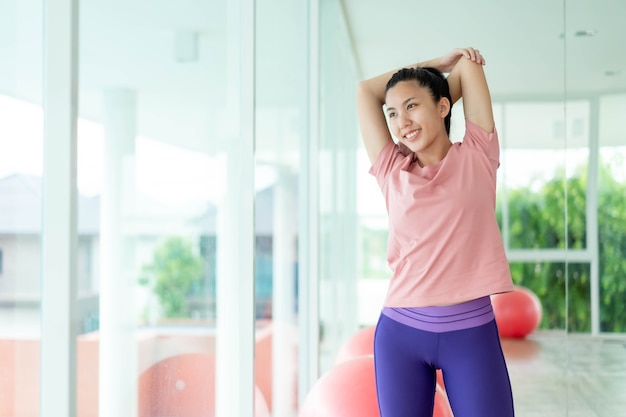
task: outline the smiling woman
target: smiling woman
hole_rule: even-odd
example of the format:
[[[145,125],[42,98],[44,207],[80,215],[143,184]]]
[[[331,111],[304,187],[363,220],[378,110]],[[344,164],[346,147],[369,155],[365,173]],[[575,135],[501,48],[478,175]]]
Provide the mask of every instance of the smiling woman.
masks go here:
[[[416,277],[471,278],[468,255],[505,253],[510,263],[490,266],[510,270],[513,281],[532,289],[543,303],[543,322],[524,344],[502,343],[519,416],[621,415],[626,377],[620,348],[624,340],[625,176],[626,55],[617,52],[626,36],[626,4],[613,0],[446,1],[432,2],[363,0],[129,2],[122,0],[4,0],[0,2],[0,245],[2,256],[0,296],[0,376],[0,415],[54,416],[134,415],[139,401],[150,409],[189,392],[193,385],[159,368],[149,390],[142,391],[140,375],[153,365],[190,353],[188,365],[211,371],[199,357],[215,357],[215,412],[227,416],[251,416],[260,397],[273,417],[291,417],[322,372],[330,370],[341,343],[362,326],[375,325],[386,301],[403,300],[407,287],[395,285],[390,267]],[[376,126],[359,132],[355,101],[358,82],[411,62],[421,62],[462,45],[476,45],[489,61],[485,66],[461,57],[431,65],[446,74],[451,96],[426,94],[428,86],[399,80],[385,96],[386,76],[372,109]],[[169,238],[187,241],[189,255],[170,250],[171,274],[189,272],[190,259],[202,259],[202,279],[194,279],[185,295],[185,318],[165,318],[156,292],[138,285],[141,268]],[[390,230],[386,201],[378,186],[390,154],[404,163],[397,180],[382,185],[415,197],[421,213],[443,208],[436,214]],[[485,306],[487,300],[462,284],[433,301],[390,304],[389,316],[408,313],[414,325],[419,314]],[[473,91],[455,87],[455,69],[485,74],[493,104],[491,118],[472,102]],[[452,259],[439,247],[440,261],[406,256],[424,252],[424,236],[431,242],[460,244],[466,251]],[[453,191],[458,200],[437,206],[435,199],[452,183],[423,192],[448,174],[461,174],[462,180]],[[480,238],[498,233],[494,226],[469,231],[494,211],[503,237],[488,248]],[[445,384],[460,416],[467,398],[458,395],[458,373],[451,372]],[[404,334],[389,332],[379,340],[383,355],[395,338]],[[413,212],[392,206],[391,216],[409,219]],[[373,135],[366,150],[359,135]],[[482,188],[460,187],[476,179]],[[441,82],[437,72],[419,74]],[[376,163],[378,178],[366,173]],[[444,125],[451,108],[450,133]]]
[[[583,407],[591,414],[603,409],[606,415],[620,403],[614,397],[602,402],[605,407],[590,399],[586,405],[554,400],[571,388],[567,380],[567,346],[576,349],[566,334],[583,331],[594,342],[608,331],[621,340],[624,334],[614,326],[617,300],[624,295],[616,284],[623,275],[613,256],[624,253],[616,246],[610,230],[622,229],[620,204],[613,197],[624,193],[607,191],[620,189],[624,176],[624,129],[621,117],[626,80],[616,68],[626,68],[623,57],[614,57],[612,44],[626,35],[615,14],[619,9],[613,1],[552,3],[544,10],[539,1],[511,4],[506,9],[493,2],[451,2],[430,5],[428,15],[445,17],[445,32],[438,19],[419,19],[425,14],[408,1],[397,4],[404,12],[367,1],[346,1],[345,6],[363,78],[373,77],[391,67],[400,65],[414,57],[423,59],[437,54],[439,49],[466,43],[479,45],[489,61],[484,68],[490,86],[496,129],[500,137],[500,166],[497,177],[498,217],[513,279],[517,284],[528,285],[543,298],[544,319],[536,337],[547,336],[564,348],[554,352],[559,365],[550,377],[537,370],[534,378],[549,385],[556,381],[566,388],[555,390],[552,400],[531,404],[535,392],[513,386],[518,414],[533,415],[565,415],[569,409]],[[362,259],[364,308],[373,304],[368,291],[376,283],[389,284],[386,274],[375,268],[373,260],[383,259],[370,252],[394,239],[393,232],[380,225],[386,218],[386,210],[369,202],[376,198],[372,181],[359,199],[364,202],[361,220]],[[425,130],[414,124],[421,119],[412,116],[413,104],[400,101],[391,106],[387,96],[387,105],[394,108],[387,127],[406,154],[419,144]],[[453,104],[452,137],[462,137],[466,127],[457,124],[466,102],[465,98]],[[520,380],[519,368],[515,367],[510,374],[513,380]],[[589,371],[590,380],[601,380],[601,373]],[[624,378],[614,381],[622,390]],[[363,168],[369,169],[364,157]]]
[[[424,415],[432,414],[436,371],[442,370],[453,412],[458,415],[513,416],[513,402],[508,374],[489,296],[514,290],[495,215],[496,171],[499,165],[499,145],[488,87],[482,67],[485,61],[477,49],[463,47],[441,57],[360,82],[357,103],[362,137],[372,163],[370,171],[376,178],[386,201],[389,221],[388,259],[392,274],[374,339],[375,372],[379,407],[383,415],[415,414]],[[453,144],[449,138],[451,106],[463,96],[466,133],[462,141]],[[382,112],[385,103],[390,129],[400,141],[393,142]],[[434,347],[415,350],[405,346],[430,346]],[[488,361],[478,352],[491,351]],[[406,363],[424,363],[419,367],[407,367]],[[456,346],[448,349],[439,348],[439,339],[443,346]],[[441,71],[451,73],[446,79]],[[477,389],[468,391],[468,385]],[[488,398],[479,394],[488,392]]]

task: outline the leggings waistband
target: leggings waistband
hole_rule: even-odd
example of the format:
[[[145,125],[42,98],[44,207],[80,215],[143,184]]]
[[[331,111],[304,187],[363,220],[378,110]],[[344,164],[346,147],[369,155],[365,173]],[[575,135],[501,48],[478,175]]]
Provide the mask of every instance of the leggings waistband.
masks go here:
[[[405,308],[383,307],[382,314],[398,322],[417,329],[433,332],[443,332],[466,329],[483,325],[495,319],[491,303],[490,295],[463,303],[447,306],[415,307]]]

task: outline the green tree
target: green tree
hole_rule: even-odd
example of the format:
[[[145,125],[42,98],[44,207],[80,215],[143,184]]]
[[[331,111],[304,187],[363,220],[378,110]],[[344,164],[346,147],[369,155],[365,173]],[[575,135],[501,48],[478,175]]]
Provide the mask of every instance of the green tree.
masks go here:
[[[600,326],[602,331],[611,332],[626,332],[626,302],[626,183],[621,183],[615,180],[610,170],[606,166],[602,166],[599,175],[598,220],[600,294]]]
[[[547,182],[538,190],[523,187],[508,191],[509,229],[509,246],[518,249],[584,249],[586,245],[586,190],[587,186],[586,167],[582,165],[575,175],[564,180],[563,175]],[[598,192],[598,222],[600,289],[601,331],[626,332],[626,324],[621,318],[625,315],[626,285],[626,185],[615,180],[606,166],[601,165]],[[590,332],[590,265],[585,263],[542,263],[511,263],[511,272],[515,283],[533,290],[541,300],[544,313],[540,327],[550,329],[567,329],[572,332]],[[501,223],[501,214],[498,209],[498,217]]]
[[[158,299],[165,318],[182,318],[191,316],[187,298],[194,284],[201,282],[203,277],[203,262],[201,257],[195,253],[192,241],[181,237],[170,237],[156,248],[151,263],[143,267],[143,275],[140,280],[140,284],[151,286],[154,293]]]

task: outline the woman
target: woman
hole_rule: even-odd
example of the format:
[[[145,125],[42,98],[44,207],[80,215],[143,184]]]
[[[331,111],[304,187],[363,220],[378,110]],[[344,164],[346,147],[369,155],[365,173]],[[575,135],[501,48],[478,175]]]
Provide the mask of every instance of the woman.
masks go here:
[[[442,370],[447,394],[455,417],[506,417],[514,415],[510,383],[489,295],[514,290],[495,214],[496,169],[499,165],[499,144],[494,122],[490,95],[483,69],[484,59],[477,49],[459,48],[442,57],[370,79],[359,83],[357,102],[361,134],[372,166],[369,172],[375,176],[385,198],[389,217],[388,261],[393,273],[375,334],[374,352],[377,392],[381,417],[403,417],[432,416],[437,368]],[[463,142],[452,143],[449,137],[451,106],[462,96],[466,130]]]

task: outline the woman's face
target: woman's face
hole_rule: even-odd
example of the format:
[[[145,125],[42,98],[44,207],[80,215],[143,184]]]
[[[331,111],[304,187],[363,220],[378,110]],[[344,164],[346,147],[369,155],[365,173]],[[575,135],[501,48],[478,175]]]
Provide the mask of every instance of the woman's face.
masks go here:
[[[444,120],[449,111],[449,105],[447,99],[443,99],[438,102],[434,101],[428,89],[411,80],[400,82],[387,91],[386,99],[387,113],[391,132],[412,151],[417,153],[426,152],[431,148],[446,143],[450,143],[445,128]]]

